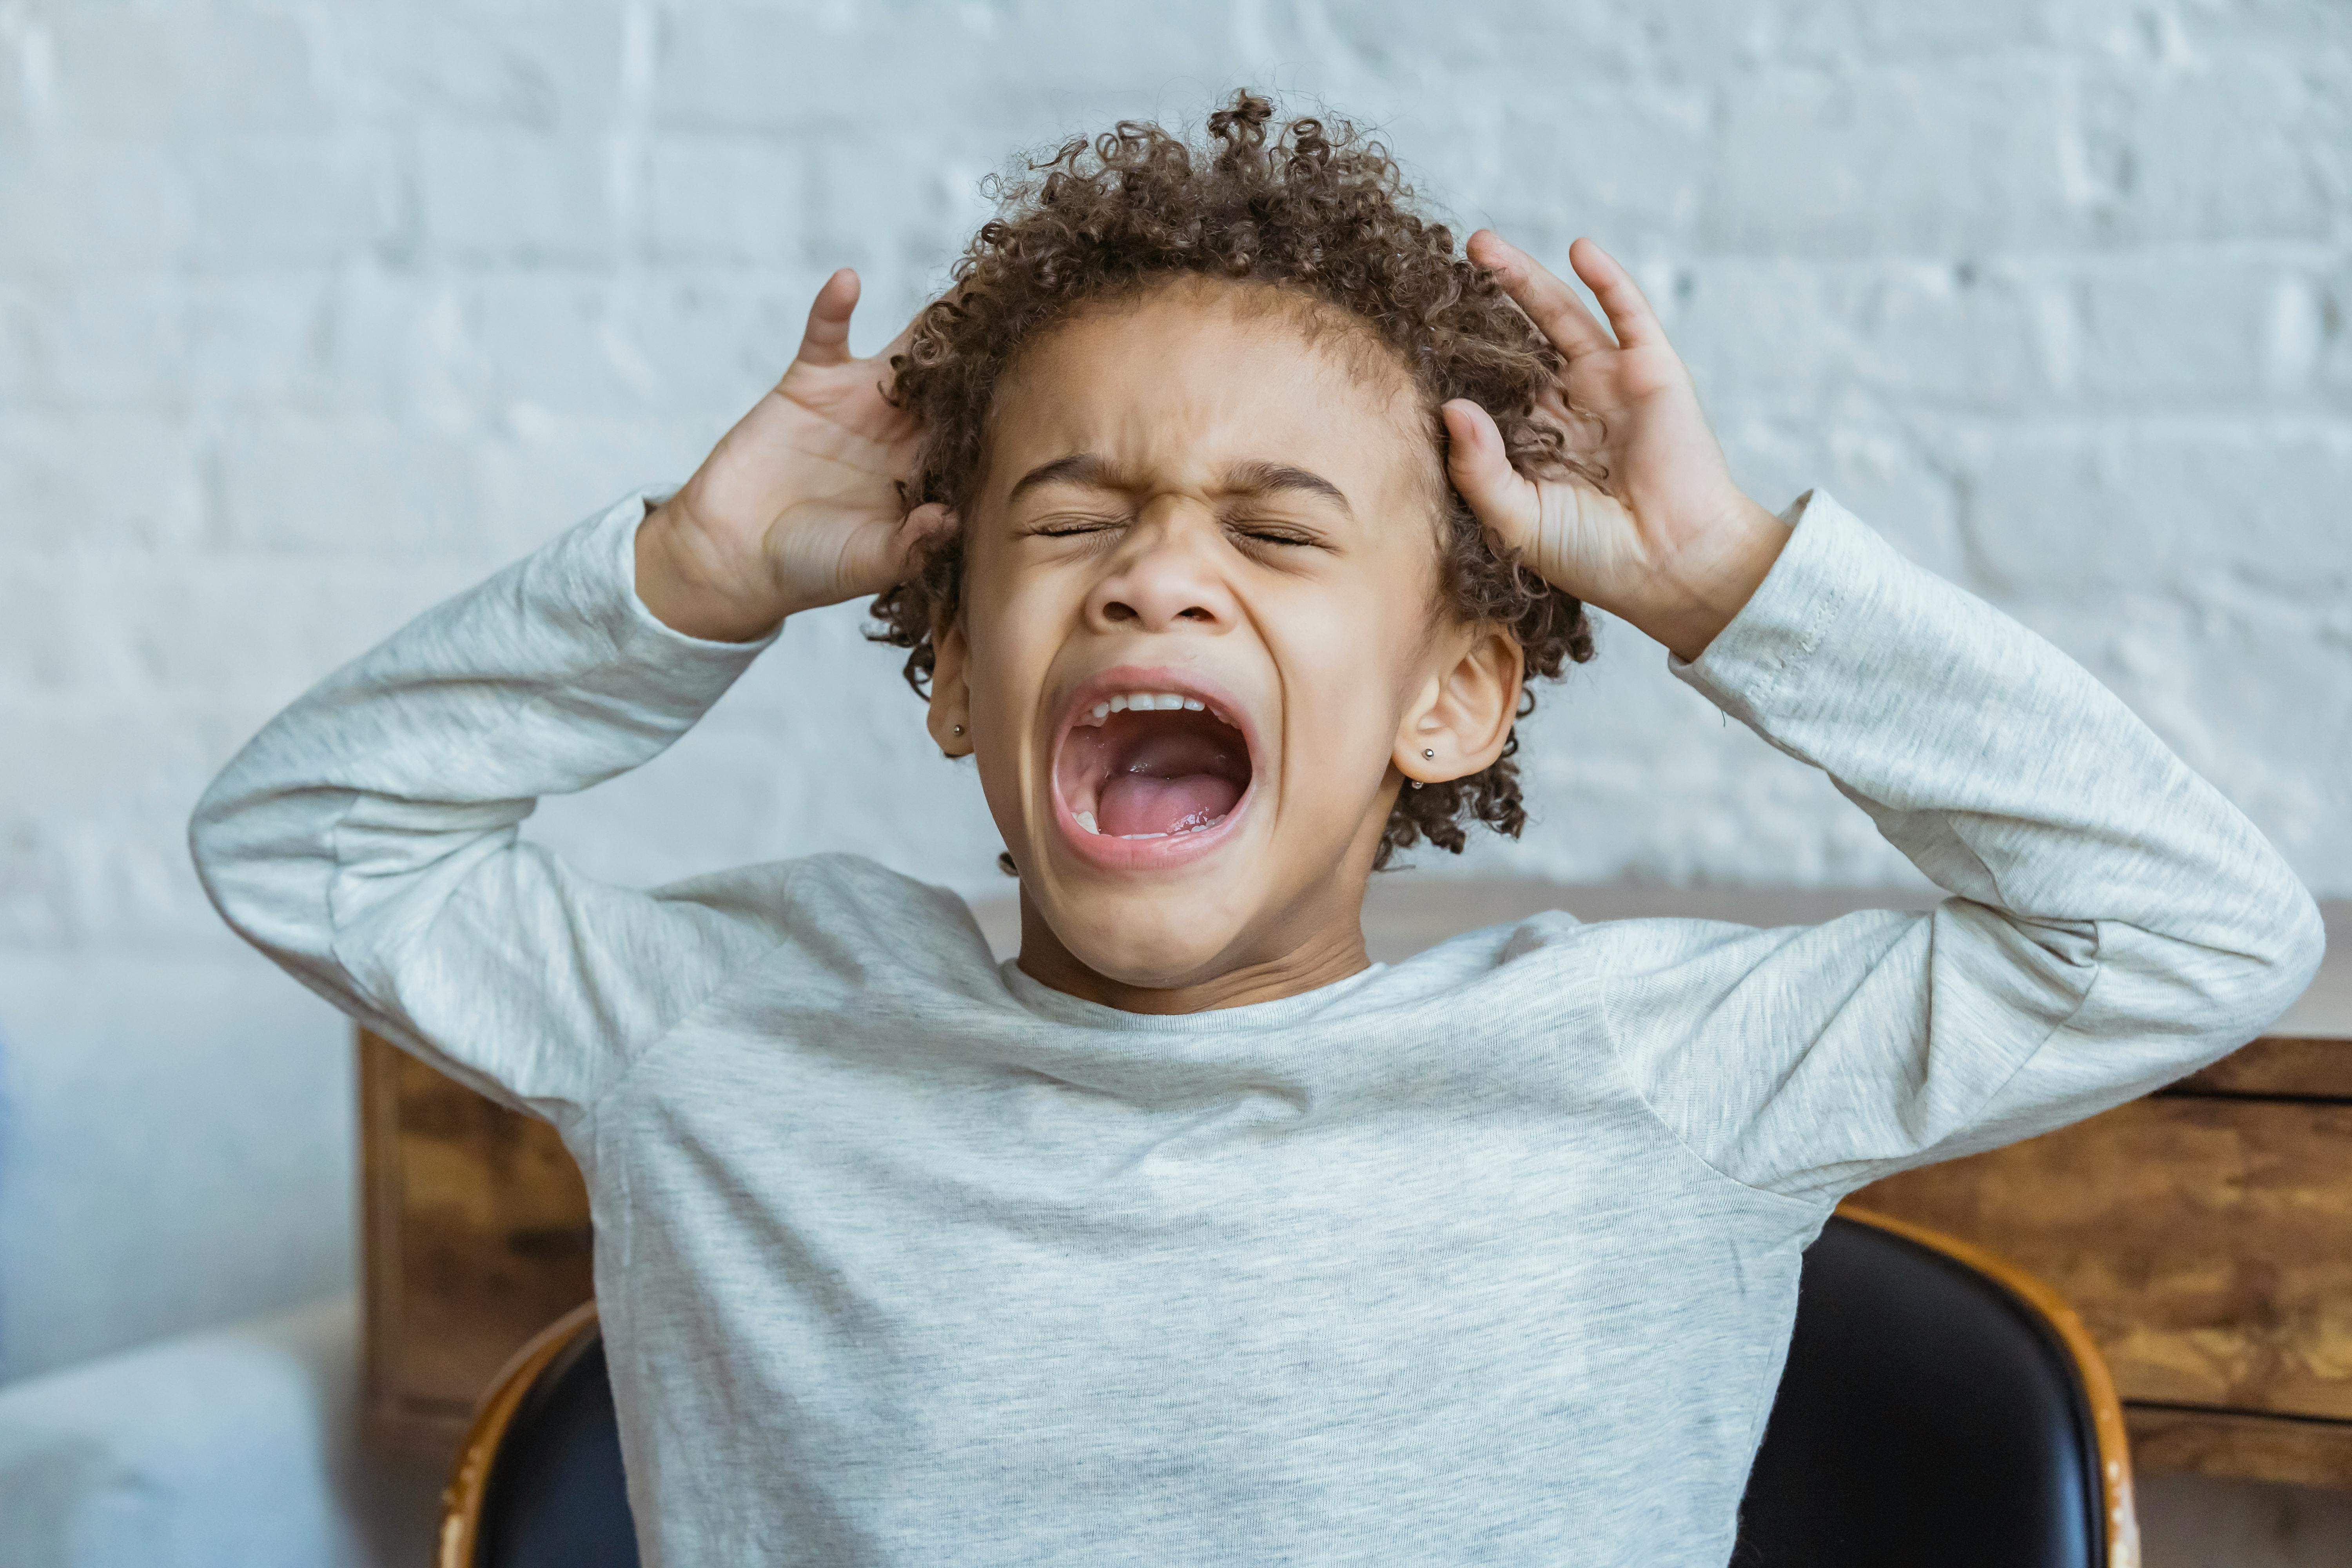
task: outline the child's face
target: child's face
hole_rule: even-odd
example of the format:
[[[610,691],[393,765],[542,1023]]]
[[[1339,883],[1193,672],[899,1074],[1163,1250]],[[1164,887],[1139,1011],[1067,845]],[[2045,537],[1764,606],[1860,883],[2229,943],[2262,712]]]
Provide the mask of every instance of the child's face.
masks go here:
[[[1361,889],[1406,768],[1432,779],[1474,771],[1499,751],[1519,689],[1517,644],[1440,609],[1437,552],[1442,471],[1402,370],[1368,364],[1337,332],[1312,342],[1287,310],[1238,311],[1233,285],[1188,282],[1076,316],[1025,352],[997,395],[984,479],[965,522],[965,587],[961,620],[940,638],[932,724],[942,742],[965,723],[992,813],[1021,870],[1023,896],[1071,957],[1123,987],[1177,988],[1286,960],[1317,942],[1360,947]]]

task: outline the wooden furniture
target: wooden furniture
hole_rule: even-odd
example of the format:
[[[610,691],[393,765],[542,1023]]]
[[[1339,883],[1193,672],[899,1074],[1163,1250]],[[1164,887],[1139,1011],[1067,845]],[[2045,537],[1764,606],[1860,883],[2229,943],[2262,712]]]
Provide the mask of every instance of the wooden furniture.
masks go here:
[[[362,1190],[363,1407],[370,1436],[386,1447],[435,1457],[446,1455],[465,1431],[480,1395],[520,1344],[593,1293],[588,1200],[578,1171],[550,1124],[504,1110],[366,1030],[358,1033]]]
[[[2168,1089],[2054,1132],[1978,1155],[1902,1173],[1861,1190],[1856,1201],[1984,1243],[2048,1280],[2074,1304],[2105,1350],[2127,1399],[2127,1419],[2140,1466],[2352,1489],[2352,1039],[2272,1036]]]
[[[2352,905],[2332,905],[2329,965],[2305,998],[2263,1039],[2169,1089],[2038,1139],[1903,1174],[1854,1194],[1867,1208],[1941,1230],[2012,1260],[2072,1302],[2113,1367],[2139,1466],[2352,1489]],[[576,1173],[550,1128],[501,1110],[364,1034],[361,1045],[368,1413],[380,1440],[447,1455],[482,1392],[520,1344],[591,1293],[587,1205]],[[1815,921],[1864,907],[1930,908],[1933,889],[1791,891],[1580,889],[1518,879],[1438,879],[1410,871],[1377,879],[1366,910],[1367,943],[1375,958],[1395,960],[1456,931],[1558,906],[1591,920],[1678,914],[1769,925]],[[1008,899],[974,910],[1000,953],[1014,950],[1018,921]]]

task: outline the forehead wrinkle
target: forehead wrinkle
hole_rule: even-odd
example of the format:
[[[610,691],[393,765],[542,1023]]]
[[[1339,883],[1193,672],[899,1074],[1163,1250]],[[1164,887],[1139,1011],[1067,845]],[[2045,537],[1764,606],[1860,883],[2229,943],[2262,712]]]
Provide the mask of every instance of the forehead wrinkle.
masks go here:
[[[1295,491],[1320,497],[1336,503],[1351,522],[1355,518],[1354,507],[1339,486],[1321,475],[1296,465],[1261,458],[1248,458],[1230,464],[1223,478],[1225,490],[1260,496],[1285,491]]]
[[[1034,375],[1042,355],[1064,331],[1124,310],[1138,310],[1171,294],[1243,322],[1276,315],[1319,363],[1320,373],[1351,391],[1368,395],[1398,442],[1394,458],[1404,465],[1403,500],[1427,518],[1433,552],[1444,552],[1453,490],[1444,458],[1445,433],[1433,394],[1372,323],[1307,289],[1266,280],[1177,273],[1078,300],[1031,333],[1006,359],[992,388],[975,470],[966,492],[972,505],[982,504],[1000,455],[996,450],[1003,410]],[[1107,488],[1123,489],[1114,465],[1105,460]],[[1357,510],[1343,491],[1339,499],[1352,518]]]
[[[1015,483],[1007,496],[1008,505],[1029,489],[1051,483],[1068,483],[1118,490],[1134,489],[1136,484],[1118,470],[1114,462],[1092,451],[1072,452],[1033,468]]]

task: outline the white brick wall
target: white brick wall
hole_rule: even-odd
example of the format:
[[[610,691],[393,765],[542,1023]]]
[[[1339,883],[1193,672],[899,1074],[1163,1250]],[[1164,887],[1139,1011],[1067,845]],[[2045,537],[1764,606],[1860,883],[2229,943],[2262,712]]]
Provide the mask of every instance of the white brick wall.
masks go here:
[[[136,966],[196,955],[271,989],[219,928],[186,867],[182,825],[204,782],[270,712],[344,658],[637,482],[682,476],[786,363],[811,291],[839,263],[866,275],[860,344],[877,344],[922,298],[982,210],[974,183],[1013,150],[1129,114],[1192,116],[1233,82],[1278,85],[1373,121],[1466,230],[1489,220],[1552,259],[1587,231],[1636,265],[1692,363],[1741,475],[1769,507],[1824,483],[1918,559],[2009,608],[2082,658],[2260,823],[2323,896],[2352,893],[2352,13],[2335,0],[1515,0],[1499,4],[902,5],[671,5],[654,0],[160,5],[0,0],[0,952]],[[542,810],[536,830],[599,874],[649,881],[740,860],[845,847],[974,891],[1001,890],[977,786],[931,752],[889,651],[863,644],[847,607],[798,624],[700,730],[638,774]],[[1538,825],[1469,862],[1578,878],[1880,883],[1910,873],[1829,784],[1718,718],[1630,627],[1607,626],[1601,659],[1549,696],[1526,741]]]
[[[813,285],[840,260],[867,272],[874,342],[919,301],[982,209],[974,182],[1011,150],[1125,113],[1193,113],[1231,80],[1272,82],[1376,121],[1464,227],[1489,219],[1552,255],[1591,231],[1636,263],[1669,315],[1744,477],[1769,505],[1826,483],[1923,561],[2014,610],[2088,662],[2261,822],[2323,894],[2352,894],[2352,348],[2347,345],[2347,30],[2340,6],[2081,4],[1173,7],[1104,22],[1080,5],[667,7],[646,3],[496,7],[6,5],[0,26],[0,481],[10,494],[0,708],[18,742],[0,795],[0,941],[81,951],[207,942],[215,933],[178,842],[183,804],[277,703],[399,622],[640,479],[681,476],[782,364]],[[884,652],[859,643],[847,608],[797,628],[711,721],[642,778],[544,811],[541,830],[608,875],[654,878],[740,858],[848,846],[977,890],[993,888],[990,829],[968,783],[909,823],[893,808],[947,784]],[[1538,820],[1523,844],[1473,858],[1570,877],[1872,881],[1908,875],[1848,805],[1672,682],[1638,634],[1606,626],[1603,658],[1551,696],[1527,739]]]

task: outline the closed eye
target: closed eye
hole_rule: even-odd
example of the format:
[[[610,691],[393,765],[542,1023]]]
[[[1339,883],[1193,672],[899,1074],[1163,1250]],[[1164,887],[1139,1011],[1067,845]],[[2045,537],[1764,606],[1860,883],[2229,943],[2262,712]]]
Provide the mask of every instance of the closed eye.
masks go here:
[[[1320,537],[1311,532],[1290,528],[1261,525],[1257,526],[1236,526],[1231,531],[1240,538],[1265,545],[1328,547]]]
[[[1077,536],[1123,526],[1125,520],[1104,518],[1065,518],[1046,519],[1022,531],[1025,535],[1055,538]]]

